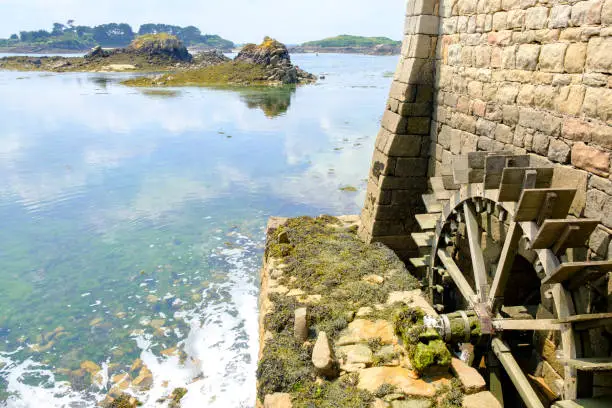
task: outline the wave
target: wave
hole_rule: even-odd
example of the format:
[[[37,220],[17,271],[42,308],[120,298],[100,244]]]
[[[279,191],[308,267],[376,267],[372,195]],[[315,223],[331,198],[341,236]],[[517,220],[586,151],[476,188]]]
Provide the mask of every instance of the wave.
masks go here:
[[[209,258],[228,272],[222,280],[210,283],[208,287],[202,289],[202,300],[189,310],[176,312],[173,318],[185,320],[191,329],[177,345],[182,347],[187,357],[182,360],[177,356],[158,356],[152,350],[156,340],[149,334],[136,335],[125,341],[134,341],[141,350],[140,358],[153,374],[153,384],[150,390],[142,392],[132,389],[125,390],[134,395],[142,402],[144,407],[162,407],[167,405],[163,400],[176,388],[184,386],[188,391],[181,401],[181,408],[199,407],[221,408],[232,407],[253,407],[255,402],[256,384],[255,376],[258,350],[257,287],[256,278],[261,256],[261,244],[237,232],[232,232],[228,238],[233,242],[230,247],[218,247],[212,250]],[[72,390],[68,382],[57,381],[51,369],[31,359],[20,362],[14,361],[11,356],[22,349],[10,353],[0,353],[0,378],[5,380],[10,397],[5,401],[8,408],[64,408],[94,407],[102,400],[111,385],[107,369],[108,365],[104,363],[99,391],[79,392]],[[34,381],[38,385],[28,385]]]

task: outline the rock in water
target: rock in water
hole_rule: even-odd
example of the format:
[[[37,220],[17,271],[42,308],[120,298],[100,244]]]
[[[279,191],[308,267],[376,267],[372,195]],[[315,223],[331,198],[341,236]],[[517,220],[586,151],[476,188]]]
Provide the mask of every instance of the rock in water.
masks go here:
[[[312,356],[312,361],[316,371],[320,375],[330,378],[335,378],[338,374],[338,365],[335,360],[333,354],[328,338],[325,332],[319,332],[318,337],[313,349]]]
[[[144,54],[152,56],[158,56],[165,57],[172,60],[185,62],[189,62],[192,60],[192,56],[182,42],[175,36],[164,33],[158,34],[149,34],[140,36],[134,39],[130,45],[126,48],[126,52],[131,52],[139,54]]]
[[[99,46],[94,47],[91,51],[84,56],[85,59],[89,59],[100,58],[108,57],[109,53],[103,50],[101,46],[97,45]]]
[[[298,67],[292,65],[289,53],[285,45],[269,37],[265,37],[261,45],[251,44],[246,44],[234,60],[237,62],[243,62],[265,66],[269,81],[279,81],[285,84],[307,83],[316,81],[317,77],[302,70]]]
[[[291,65],[289,53],[285,45],[269,37],[265,37],[263,43],[259,45],[253,44],[249,44],[245,45],[236,57],[234,61],[241,61],[261,65]]]

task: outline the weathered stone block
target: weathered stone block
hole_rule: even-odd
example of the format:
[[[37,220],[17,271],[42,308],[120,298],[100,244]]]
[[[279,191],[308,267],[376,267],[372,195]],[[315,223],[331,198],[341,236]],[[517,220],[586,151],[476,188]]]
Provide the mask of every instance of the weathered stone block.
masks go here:
[[[535,87],[533,103],[536,107],[542,108],[548,110],[552,109],[554,100],[557,93],[557,89],[551,86],[543,85],[539,85]]]
[[[588,44],[586,66],[587,70],[592,71],[608,73],[612,73],[612,37],[605,38],[595,37],[590,39]]]
[[[572,6],[571,18],[571,22],[573,26],[591,25],[600,24],[601,18],[602,0],[591,0],[589,1],[582,1],[577,3]]]
[[[607,178],[609,176],[610,162],[610,153],[601,150],[587,145],[581,142],[573,144],[571,155],[571,163],[577,167]]]
[[[612,126],[608,125],[593,126],[591,137],[592,137],[592,142],[600,146],[608,149],[612,149]]]
[[[572,115],[578,115],[581,109],[586,91],[584,87],[580,85],[564,86],[558,90],[558,94],[555,100],[555,108],[560,112]]]
[[[484,136],[480,136],[478,140],[478,150],[491,151],[493,150],[493,141],[491,138]]]
[[[498,12],[493,15],[492,26],[493,30],[498,31],[505,30],[507,25],[507,13],[505,12]]]
[[[546,27],[548,18],[548,7],[533,7],[527,10],[526,9],[525,20],[525,29],[541,29]]]
[[[533,104],[534,94],[535,90],[535,86],[531,84],[524,84],[521,88],[517,97],[517,104],[523,106],[528,106]]]
[[[582,111],[586,115],[606,121],[612,119],[612,89],[587,87],[586,91]]]
[[[605,258],[608,254],[608,250],[611,240],[610,241],[611,236],[607,229],[599,225],[593,232],[590,237],[589,242],[589,248],[602,258]]]
[[[550,141],[550,137],[540,132],[536,132],[534,136],[532,146],[532,150],[536,153],[545,156],[547,155],[548,148]]]
[[[592,189],[587,191],[587,196],[585,212],[585,217],[601,220],[606,202],[611,198],[606,194],[598,190]]]
[[[407,158],[401,157],[397,159],[395,171],[395,176],[402,177],[409,177],[424,176],[427,174],[427,170],[428,160],[425,158]]]
[[[496,128],[496,123],[489,120],[483,119],[481,118],[477,120],[476,127],[476,134],[482,136],[486,136],[490,138],[494,138],[495,126]]]
[[[571,43],[567,48],[564,61],[564,67],[566,72],[571,73],[579,73],[583,72],[586,59],[587,51],[587,43]]]
[[[556,135],[559,133],[562,121],[561,119],[544,112],[528,108],[519,108],[519,124],[522,126],[528,127],[539,130],[550,135]]]
[[[550,15],[549,24],[549,28],[563,28],[568,27],[570,19],[571,11],[572,7],[568,5],[555,5],[551,8]]]
[[[484,101],[479,100],[475,100],[472,105],[472,113],[477,116],[482,117],[484,117],[486,113],[486,109],[487,105]]]
[[[589,142],[591,139],[592,127],[589,123],[579,119],[568,118],[563,122],[562,135],[564,138],[576,141]]]
[[[602,8],[601,15],[601,23],[605,25],[612,25],[612,0],[605,0]]]
[[[419,157],[421,152],[422,137],[415,135],[396,135],[392,134],[384,148],[383,153],[384,153],[390,156],[413,157]]]
[[[530,70],[532,71],[536,69],[538,61],[540,50],[540,46],[535,44],[523,44],[518,47],[516,58],[516,68],[519,69]]]
[[[501,3],[501,8],[506,11],[518,8],[520,7],[520,0],[502,0]]]
[[[465,33],[467,32],[468,20],[468,16],[463,15],[459,15],[461,16],[458,16],[457,25],[457,32],[461,33]]]
[[[491,48],[487,46],[481,46],[479,47],[475,47],[474,52],[474,66],[482,68],[489,66],[491,57]]]
[[[417,16],[411,16],[407,17],[406,21],[405,30],[405,34],[422,34],[437,35],[438,31],[439,17],[431,15],[419,15]]]
[[[512,45],[514,46],[504,47],[502,51],[502,68],[509,69],[513,69],[515,68],[516,56],[516,46]]]
[[[518,123],[519,113],[518,108],[517,106],[513,104],[514,105],[506,105],[502,107],[503,121],[506,124],[511,126],[516,124]]]
[[[511,104],[515,103],[517,96],[519,92],[519,85],[515,83],[509,82],[510,83],[505,83],[501,85],[498,89],[496,97],[496,101],[501,104]]]
[[[460,14],[472,14],[476,12],[477,4],[477,0],[459,0],[457,3],[458,11],[459,9]]]
[[[507,21],[506,25],[508,29],[518,29],[522,28],[524,23],[526,14],[525,10],[510,10],[507,15]]]
[[[477,150],[478,136],[466,132],[462,132],[461,137],[461,145],[460,154],[466,154],[469,152],[473,152]]]
[[[608,86],[609,79],[608,75],[600,73],[585,73],[582,79],[584,85],[596,87],[603,87]],[[585,51],[585,59],[586,57],[586,49]]]
[[[513,137],[513,133],[512,129],[508,126],[502,124],[498,124],[495,131],[495,139],[503,143],[512,143]]]
[[[388,110],[386,110],[383,115],[381,123],[382,127],[386,129],[392,133],[401,134],[406,134],[407,118]]]
[[[554,139],[551,139],[548,151],[548,158],[552,161],[562,163],[567,163],[569,160],[570,150],[570,146],[561,140],[552,138]]]
[[[397,81],[393,81],[391,85],[390,92],[390,97],[396,99],[401,102],[414,102],[416,97],[417,86],[404,83]]]
[[[556,43],[554,44],[548,44],[542,45],[539,57],[539,67],[541,71],[552,72],[563,72],[564,68],[564,61],[565,55],[568,45],[564,43]]]
[[[593,188],[601,191],[611,196],[612,196],[612,180],[607,179],[594,175],[592,175],[589,180],[589,188]]]
[[[448,126],[443,126],[438,134],[437,142],[445,149],[449,149],[450,147],[451,135],[452,135],[451,128]]]
[[[406,129],[408,134],[419,134],[424,135],[429,134],[430,126],[430,117],[407,117],[407,125]]]

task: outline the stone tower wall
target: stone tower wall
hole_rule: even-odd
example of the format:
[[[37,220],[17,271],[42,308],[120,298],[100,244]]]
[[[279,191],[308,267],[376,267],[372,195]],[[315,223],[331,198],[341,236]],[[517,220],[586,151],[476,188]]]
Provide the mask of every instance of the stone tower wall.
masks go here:
[[[601,219],[601,224],[590,238],[591,255],[603,258],[612,254],[609,249],[612,230],[612,187],[610,154],[612,147],[612,0],[567,1],[553,0],[409,0],[402,51],[377,139],[370,174],[360,233],[365,240],[384,242],[405,258],[414,253],[415,247],[409,233],[418,230],[413,214],[422,212],[420,196],[427,188],[427,176],[442,176],[449,188],[452,182],[451,165],[453,156],[477,150],[513,152],[517,154],[532,154],[532,163],[558,166],[553,184],[577,186],[579,190],[572,211],[572,215]]]

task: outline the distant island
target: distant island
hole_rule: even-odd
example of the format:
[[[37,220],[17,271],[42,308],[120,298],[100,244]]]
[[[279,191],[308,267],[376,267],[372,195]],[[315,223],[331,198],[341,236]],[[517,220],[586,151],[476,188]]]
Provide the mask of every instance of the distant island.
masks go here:
[[[0,39],[0,52],[15,53],[75,53],[87,51],[97,46],[105,48],[116,48],[128,46],[136,37],[145,35],[166,33],[177,37],[186,46],[200,51],[216,49],[228,52],[234,48],[234,43],[217,35],[203,35],[197,27],[191,26],[183,27],[164,24],[143,24],[136,33],[129,24],[121,23],[112,23],[99,25],[94,27],[75,25],[73,20],[69,20],[66,24],[54,23],[51,31],[44,30],[26,31],[11,35],[8,39]]]
[[[145,34],[137,37],[125,48],[105,49],[98,45],[83,57],[53,57],[15,56],[0,58],[0,70],[63,72],[156,72],[154,76],[144,76],[125,81],[125,85],[151,87],[204,86],[222,86],[227,85],[250,86],[262,86],[310,83],[316,81],[316,76],[308,73],[293,65],[285,45],[267,36],[261,45],[246,44],[232,61],[219,50],[207,51],[192,55],[178,37],[165,33],[158,34]]]
[[[395,55],[400,53],[401,47],[401,41],[396,41],[386,37],[368,37],[348,35],[340,35],[334,37],[326,38],[321,40],[308,42],[290,48],[290,52],[295,53],[354,53],[374,55]]]

